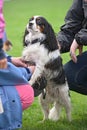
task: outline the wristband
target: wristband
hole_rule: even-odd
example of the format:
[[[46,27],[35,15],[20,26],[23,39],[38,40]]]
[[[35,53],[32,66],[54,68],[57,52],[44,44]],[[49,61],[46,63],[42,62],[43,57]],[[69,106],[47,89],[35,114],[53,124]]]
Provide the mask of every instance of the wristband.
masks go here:
[[[7,56],[8,63],[9,62],[11,62],[11,57],[13,56]]]

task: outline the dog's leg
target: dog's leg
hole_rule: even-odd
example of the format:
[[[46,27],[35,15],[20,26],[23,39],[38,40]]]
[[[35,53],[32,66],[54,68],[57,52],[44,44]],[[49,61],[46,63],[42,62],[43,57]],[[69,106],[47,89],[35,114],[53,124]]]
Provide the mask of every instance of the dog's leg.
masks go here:
[[[65,105],[66,115],[68,120],[71,121],[71,103],[69,97],[67,96],[68,97],[64,100],[66,101]]]
[[[66,88],[62,87],[60,89],[59,87],[59,92],[60,104],[61,102],[64,107],[66,111],[66,115],[69,121],[71,121],[71,103],[69,93],[69,89],[65,87]]]
[[[70,100],[67,98],[69,97],[67,97],[64,102],[66,102],[64,105],[66,111],[66,115],[68,120],[71,121],[71,107]]]
[[[61,104],[60,106],[59,102],[56,102],[50,111],[49,115],[49,119],[55,121],[59,120],[60,116],[61,108]]]
[[[48,119],[49,111],[49,105],[47,97],[47,94],[44,100],[43,97],[42,93],[39,97],[39,99],[42,109],[44,116],[43,121]]]
[[[32,85],[36,82],[34,81],[37,81],[37,78],[41,76],[43,72],[43,66],[40,67],[40,65],[37,65],[33,74],[29,82],[30,85]]]

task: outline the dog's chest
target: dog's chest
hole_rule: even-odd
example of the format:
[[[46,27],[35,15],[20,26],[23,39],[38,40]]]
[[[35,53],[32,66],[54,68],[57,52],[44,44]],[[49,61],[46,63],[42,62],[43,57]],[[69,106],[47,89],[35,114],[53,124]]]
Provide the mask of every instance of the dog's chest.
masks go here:
[[[48,81],[46,89],[46,94],[49,95],[50,98],[53,98],[50,100],[54,99],[53,100],[57,98],[58,98],[59,92],[60,87],[58,86],[57,86],[51,82]]]

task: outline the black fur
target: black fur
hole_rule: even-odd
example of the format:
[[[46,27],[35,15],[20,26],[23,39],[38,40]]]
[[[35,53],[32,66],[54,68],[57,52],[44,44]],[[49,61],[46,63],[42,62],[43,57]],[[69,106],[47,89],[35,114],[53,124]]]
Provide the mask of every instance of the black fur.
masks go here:
[[[62,58],[60,56],[57,58],[52,60],[52,59],[45,65],[46,69],[55,70],[59,69],[57,70],[59,70],[62,65]]]
[[[50,62],[45,65],[46,69],[49,69],[54,71],[59,70],[58,73],[59,74],[55,76],[57,77],[52,78],[51,81],[53,81],[57,84],[61,84],[65,83],[65,74],[62,63],[62,59],[62,58],[60,57],[56,58],[56,59],[52,61],[51,59]]]
[[[25,42],[25,36],[30,33],[26,30],[28,29],[26,28],[24,33],[23,40],[23,46],[27,46],[29,44]]]
[[[51,81],[53,81],[57,84],[64,84],[66,80],[65,79],[65,73],[63,67],[61,67],[57,76],[51,79]]]
[[[46,34],[46,37],[45,44],[46,42],[45,46],[50,50],[48,51],[52,51],[58,49],[58,47],[56,37],[54,31],[52,27],[45,18],[41,17],[40,16],[40,21],[36,23],[41,27],[45,26],[44,27],[43,33]]]
[[[47,81],[45,77],[43,75],[42,77],[38,77],[37,81],[32,85],[32,86],[34,90],[34,95],[35,97],[38,96],[42,91],[43,93],[43,97],[44,95],[44,91],[43,90],[46,86],[47,85]]]

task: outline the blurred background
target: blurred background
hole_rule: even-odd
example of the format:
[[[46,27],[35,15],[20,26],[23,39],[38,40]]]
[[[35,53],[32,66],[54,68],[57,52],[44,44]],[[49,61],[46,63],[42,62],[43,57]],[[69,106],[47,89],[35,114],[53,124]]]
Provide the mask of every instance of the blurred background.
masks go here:
[[[4,15],[6,23],[6,30],[8,39],[12,42],[13,46],[13,49],[7,53],[10,55],[15,56],[21,56],[22,51],[23,47],[23,36],[25,29],[26,25],[31,17],[35,15],[40,15],[46,18],[53,27],[54,30],[56,34],[57,34],[60,29],[60,27],[64,22],[64,18],[73,1],[74,0],[4,0]],[[22,130],[87,130],[87,97],[83,95],[73,92],[71,92],[72,112],[72,121],[70,124],[66,119],[65,112],[63,112],[62,116],[60,120],[61,121],[55,122],[47,121],[42,124],[38,123],[38,121],[42,120],[43,116],[43,114],[41,110],[41,108],[38,102],[38,98],[35,98],[35,100],[32,106],[27,110],[23,112],[23,125]],[[63,59],[63,63],[66,63],[70,58],[68,53],[64,53],[66,54],[62,54]]]

